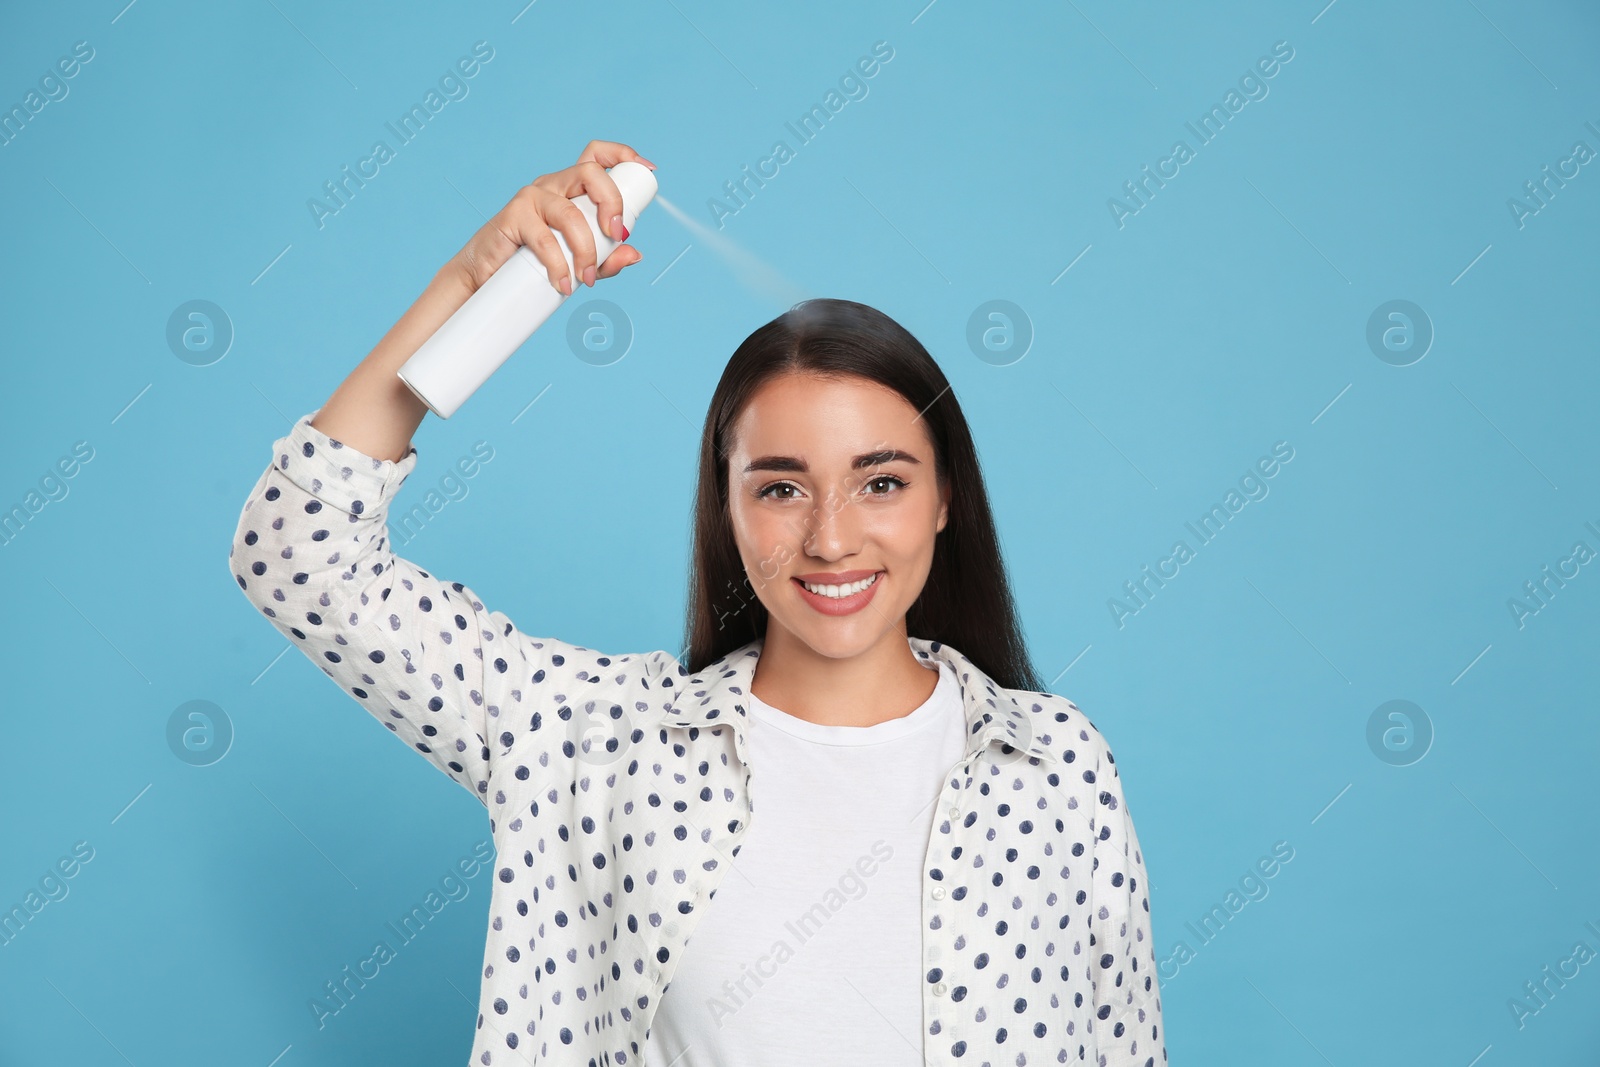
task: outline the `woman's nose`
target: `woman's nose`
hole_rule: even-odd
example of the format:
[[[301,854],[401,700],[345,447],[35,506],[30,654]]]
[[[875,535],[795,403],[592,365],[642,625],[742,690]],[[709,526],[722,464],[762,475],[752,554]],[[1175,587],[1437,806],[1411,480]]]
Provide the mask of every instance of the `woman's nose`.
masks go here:
[[[854,553],[859,536],[858,515],[849,498],[831,492],[826,499],[809,513],[806,519],[807,534],[803,545],[809,553],[821,556],[841,556]]]

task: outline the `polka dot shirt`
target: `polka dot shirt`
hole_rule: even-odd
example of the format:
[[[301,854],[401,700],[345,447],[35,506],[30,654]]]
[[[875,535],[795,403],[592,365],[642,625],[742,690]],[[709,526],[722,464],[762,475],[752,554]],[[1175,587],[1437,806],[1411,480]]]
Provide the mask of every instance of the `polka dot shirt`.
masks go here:
[[[762,642],[754,640],[693,675],[667,651],[613,655],[522,631],[460,583],[439,579],[389,548],[386,511],[418,460],[414,446],[400,462],[365,456],[309,425],[315,410],[296,422],[244,503],[230,553],[230,570],[247,599],[368,713],[486,806],[497,853],[471,1064],[639,1066],[652,1018],[752,819],[749,692]],[[1001,688],[952,646],[911,637],[917,656],[945,661],[956,675],[967,725],[965,753],[942,780],[921,882],[922,952],[922,1044],[928,1065],[1156,1067],[1166,1062],[1144,863],[1110,747],[1074,703],[1052,694]]]

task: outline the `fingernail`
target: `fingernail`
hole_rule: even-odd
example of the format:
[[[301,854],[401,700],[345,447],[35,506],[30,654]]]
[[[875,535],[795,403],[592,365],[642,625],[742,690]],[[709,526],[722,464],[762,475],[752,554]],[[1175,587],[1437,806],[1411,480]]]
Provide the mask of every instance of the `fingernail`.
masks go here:
[[[609,232],[613,239],[625,240],[626,231],[622,224],[622,216],[619,214],[613,216],[610,223]]]
[[[556,284],[556,289],[564,295],[570,295],[569,281],[568,276],[563,275]]]
[[[591,288],[594,287],[596,280],[596,268],[592,265],[585,268],[584,275],[585,281]]]
[[[625,242],[629,237],[629,231],[626,227],[621,225],[620,215],[618,219],[618,224],[621,229],[622,239]]]
[[[656,170],[656,165],[643,157],[639,157],[639,161],[650,168],[652,170]]]

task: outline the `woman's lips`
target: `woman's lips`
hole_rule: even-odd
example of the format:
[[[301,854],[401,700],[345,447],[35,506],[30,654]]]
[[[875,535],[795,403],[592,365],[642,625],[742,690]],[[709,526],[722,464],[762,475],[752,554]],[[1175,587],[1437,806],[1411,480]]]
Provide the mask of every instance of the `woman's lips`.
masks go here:
[[[791,579],[804,601],[820,613],[832,616],[841,616],[854,613],[864,608],[873,598],[885,579],[885,572],[879,571],[875,580],[865,589],[846,597],[835,598],[811,592],[798,578]]]
[[[799,580],[814,585],[847,585],[863,580],[881,572],[876,569],[857,569],[843,572],[815,572],[793,575]]]

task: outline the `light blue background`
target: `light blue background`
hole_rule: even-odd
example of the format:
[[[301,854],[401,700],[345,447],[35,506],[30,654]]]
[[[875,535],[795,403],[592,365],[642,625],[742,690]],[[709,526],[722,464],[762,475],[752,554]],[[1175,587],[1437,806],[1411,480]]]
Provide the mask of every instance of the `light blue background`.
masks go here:
[[[95,855],[0,953],[0,1063],[308,1065],[463,1062],[470,1046],[488,888],[483,874],[322,1030],[306,1005],[489,834],[482,807],[396,742],[246,605],[224,559],[244,499],[292,419],[319,406],[489,214],[534,176],[569,165],[591,137],[626,141],[657,163],[662,194],[707,223],[723,184],[787,139],[796,155],[722,230],[806,293],[863,300],[902,321],[938,358],[973,426],[1034,657],[1051,688],[1075,700],[1113,744],[1146,854],[1171,1060],[1177,1064],[1593,1064],[1600,1053],[1600,961],[1583,967],[1519,1025],[1507,1003],[1584,944],[1600,952],[1600,865],[1595,846],[1600,563],[1589,563],[1520,628],[1507,603],[1581,541],[1600,551],[1594,317],[1600,165],[1590,163],[1520,228],[1506,203],[1581,140],[1600,150],[1596,8],[1575,2],[1109,4],[655,2],[334,5],[285,0],[228,4],[17,5],[0,40],[0,105],[10,108],[80,39],[95,56],[0,154],[6,220],[5,421],[0,507],[15,507],[79,440],[95,454],[0,552],[8,594],[0,906],[9,910],[80,840]],[[616,652],[679,647],[697,431],[717,375],[739,341],[786,306],[750,288],[708,244],[654,206],[636,227],[643,263],[571,301],[451,421],[425,420],[406,508],[483,439],[496,456],[402,551],[536,631]],[[495,58],[320,230],[306,204],[481,39]],[[1294,460],[1121,629],[1106,606],[1280,440]],[[1119,229],[1106,202],[1157,160],[1279,40],[1295,54],[1210,144]],[[1421,361],[1394,367],[1367,347],[1368,316],[1394,298],[1420,304],[1437,334]],[[168,316],[195,298],[221,305],[237,333],[224,359],[195,367],[168,348]],[[218,704],[236,734],[219,763],[191,767],[168,749],[167,720],[190,699]],[[597,297],[622,306],[635,334],[626,358],[598,367],[567,347],[566,320]],[[1368,747],[1368,718],[1395,698],[1418,704],[1435,733],[1424,759],[1395,767]],[[1034,335],[1025,357],[1001,367],[967,346],[968,317],[996,298],[1020,306]],[[809,145],[785,130],[881,39],[895,54]],[[1281,840],[1295,856],[1206,944],[1190,930]]]

